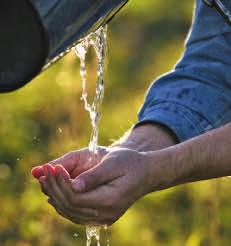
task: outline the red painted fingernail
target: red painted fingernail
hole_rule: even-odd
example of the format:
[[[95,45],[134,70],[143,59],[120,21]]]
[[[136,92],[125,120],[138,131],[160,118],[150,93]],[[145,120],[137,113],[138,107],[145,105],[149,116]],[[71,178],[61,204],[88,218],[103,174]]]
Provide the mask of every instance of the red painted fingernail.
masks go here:
[[[46,164],[42,167],[44,172],[45,176],[48,176],[49,175],[48,164]]]
[[[34,178],[39,179],[42,175],[43,177],[44,173],[43,170],[41,166],[37,166],[37,167],[32,168],[31,173],[32,174]]]
[[[46,165],[48,166],[48,169],[51,175],[55,175],[55,168],[50,164]]]
[[[62,174],[59,166],[55,166],[54,169],[55,169],[55,173],[57,176],[61,176]]]
[[[45,164],[43,167],[43,168],[45,175],[46,176],[50,176],[48,175],[52,176],[50,175],[55,175],[55,170],[53,166],[49,164]]]

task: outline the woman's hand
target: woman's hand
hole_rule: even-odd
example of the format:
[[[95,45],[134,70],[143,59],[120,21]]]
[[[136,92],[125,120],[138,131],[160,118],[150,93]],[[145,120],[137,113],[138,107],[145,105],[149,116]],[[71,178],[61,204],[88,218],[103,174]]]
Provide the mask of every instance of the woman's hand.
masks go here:
[[[85,224],[111,224],[117,220],[138,198],[147,193],[147,188],[152,191],[149,187],[152,179],[158,186],[158,181],[161,176],[156,170],[159,167],[155,163],[163,162],[160,160],[154,161],[155,165],[155,171],[152,176],[147,159],[147,155],[136,151],[155,151],[167,147],[176,143],[176,140],[168,129],[158,124],[146,124],[135,128],[127,134],[111,148],[99,148],[97,158],[88,159],[92,156],[88,149],[84,149],[72,152],[56,160],[51,162],[51,165],[40,166],[33,169],[32,173],[35,178],[39,179],[43,190],[49,197],[49,201],[61,215],[76,223]]]
[[[110,152],[102,158],[101,162],[97,165],[80,174],[76,179],[72,179],[70,175],[62,165],[56,165],[54,169],[51,165],[45,165],[44,170],[44,176],[39,179],[43,191],[49,198],[49,202],[56,209],[59,214],[75,223],[82,224],[105,224],[110,225],[119,219],[134,202],[142,196],[149,192],[150,175],[149,164],[145,153],[128,149],[116,148],[112,148]]]
[[[103,157],[109,152],[109,148],[103,147],[98,147],[97,150],[97,154],[94,154],[94,155],[90,152],[88,148],[86,148],[75,151],[70,152],[59,158],[48,163],[55,167],[58,164],[63,166],[69,174],[71,178],[75,178],[76,177],[83,172],[93,167],[100,162]],[[42,166],[38,166],[33,168],[32,170],[32,174],[35,178],[39,179],[40,177],[45,176],[44,169],[44,165]]]

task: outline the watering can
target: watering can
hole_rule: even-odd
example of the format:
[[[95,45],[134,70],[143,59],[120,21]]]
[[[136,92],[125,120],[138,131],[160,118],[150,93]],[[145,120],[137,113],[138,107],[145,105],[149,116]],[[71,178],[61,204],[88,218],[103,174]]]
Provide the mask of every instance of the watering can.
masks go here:
[[[65,54],[82,38],[90,32],[95,30],[110,21],[113,16],[125,5],[128,0],[0,0],[0,28],[1,32],[0,39],[0,92],[7,92],[15,90],[21,87],[30,81],[42,71]]]
[[[203,0],[205,4],[206,4],[210,7],[212,7],[216,9],[224,18],[229,25],[231,25],[231,1],[229,0]]]

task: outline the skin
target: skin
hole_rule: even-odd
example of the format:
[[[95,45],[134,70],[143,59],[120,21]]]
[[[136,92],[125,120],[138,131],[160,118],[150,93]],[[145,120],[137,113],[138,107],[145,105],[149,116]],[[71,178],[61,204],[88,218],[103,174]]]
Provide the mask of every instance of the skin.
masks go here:
[[[207,133],[183,143],[176,145],[176,140],[170,132],[159,126],[143,126],[134,130],[121,142],[110,148],[101,156],[98,159],[89,169],[81,162],[81,158],[73,158],[71,163],[72,168],[68,169],[68,158],[64,156],[59,163],[63,164],[54,166],[48,164],[42,167],[44,173],[39,178],[43,192],[49,197],[49,203],[64,217],[76,223],[83,224],[105,224],[110,225],[119,219],[134,202],[143,196],[151,192],[171,187],[185,183],[231,175],[231,156],[230,152],[231,140],[231,123],[225,126]],[[73,172],[76,168],[79,170],[75,178]],[[160,137],[158,141],[154,141],[156,134]],[[149,139],[149,144],[145,141]],[[75,154],[79,155],[78,150]],[[87,152],[83,152],[85,156]]]
[[[82,224],[105,224],[109,225],[113,223],[140,197],[145,193],[141,187],[144,187],[146,177],[148,170],[142,166],[142,160],[144,156],[141,151],[153,151],[168,147],[177,143],[175,136],[165,127],[158,124],[145,124],[128,132],[121,140],[115,143],[109,148],[100,148],[96,158],[92,158],[89,163],[89,158],[91,155],[87,149],[70,152],[62,157],[45,165],[36,167],[32,171],[33,176],[39,180],[43,192],[49,197],[48,201],[56,210],[59,214],[75,223]],[[88,181],[84,183],[83,190],[80,189],[81,185],[80,178],[82,178],[86,181],[86,176]],[[104,183],[104,176],[108,178]],[[93,171],[94,176],[90,177]],[[140,177],[137,173],[141,174]]]

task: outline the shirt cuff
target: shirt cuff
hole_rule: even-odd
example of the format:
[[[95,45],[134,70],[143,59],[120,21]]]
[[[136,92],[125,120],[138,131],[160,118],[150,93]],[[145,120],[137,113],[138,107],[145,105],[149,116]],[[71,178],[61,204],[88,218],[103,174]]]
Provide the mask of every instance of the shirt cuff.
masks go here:
[[[156,123],[161,124],[165,126],[171,130],[176,136],[180,142],[182,142],[199,135],[202,134],[208,130],[213,128],[206,119],[202,117],[197,113],[182,105],[170,102],[164,102],[166,103],[161,103],[154,106],[145,110],[142,115],[139,116],[139,120],[135,127],[137,127],[145,123]]]

